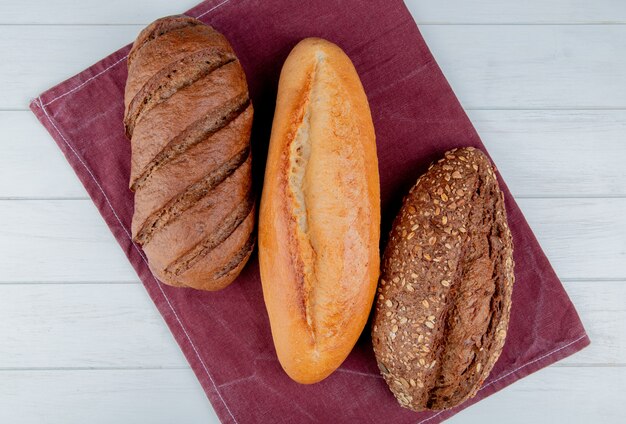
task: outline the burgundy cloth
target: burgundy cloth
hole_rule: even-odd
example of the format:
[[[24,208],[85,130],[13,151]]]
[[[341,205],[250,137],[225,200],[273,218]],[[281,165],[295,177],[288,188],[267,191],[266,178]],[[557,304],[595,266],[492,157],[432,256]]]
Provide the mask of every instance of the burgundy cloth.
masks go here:
[[[262,296],[256,253],[237,280],[225,290],[213,293],[168,287],[158,283],[149,270],[140,247],[132,243],[129,233],[134,199],[128,188],[130,149],[122,126],[124,88],[127,72],[128,45],[79,74],[40,95],[30,107],[50,133],[74,169],[139,276],[190,363],[222,422],[248,423],[259,422],[286,423],[318,422],[327,423],[437,423],[521,378],[579,350],[590,342],[573,306],[518,207],[501,179],[515,248],[515,281],[509,333],[502,355],[478,395],[461,406],[445,412],[414,413],[399,406],[380,377],[373,354],[368,329],[341,368],[321,383],[305,386],[290,381],[277,362]],[[339,44],[353,60],[369,98],[377,136],[382,195],[383,239],[404,195],[431,161],[456,146],[484,147],[428,49],[407,9],[400,0],[318,0],[294,3],[282,0],[209,0],[187,12],[222,31],[232,43],[246,71],[255,108],[255,120],[252,138],[255,182],[260,189],[280,69],[291,48],[303,37],[320,36]]]

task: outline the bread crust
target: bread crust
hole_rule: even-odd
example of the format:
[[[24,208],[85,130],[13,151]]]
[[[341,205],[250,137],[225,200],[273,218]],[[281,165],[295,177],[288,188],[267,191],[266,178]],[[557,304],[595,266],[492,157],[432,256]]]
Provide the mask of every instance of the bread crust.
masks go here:
[[[384,255],[372,330],[373,345],[381,373],[401,405],[414,410],[451,408],[474,396],[492,369],[502,350],[507,332],[514,276],[513,272],[512,239],[507,223],[503,196],[488,158],[480,151],[470,147],[452,150],[420,177],[405,199],[402,207],[395,220]]]
[[[152,271],[162,282],[170,285],[207,290],[217,290],[227,286],[236,278],[248,259],[254,245],[254,198],[251,187],[250,137],[253,113],[244,72],[232,48],[224,36],[196,19],[185,16],[172,16],[157,20],[142,31],[131,49],[128,62],[129,73],[125,93],[125,127],[131,142],[131,174],[129,184],[135,195],[135,207],[132,224],[133,240],[142,246]]]
[[[308,38],[294,47],[282,69],[267,161],[259,222],[259,257],[263,291],[277,354],[283,368],[293,380],[305,384],[318,382],[333,372],[346,358],[363,330],[371,308],[379,271],[380,198],[378,169],[374,129],[366,96],[353,64],[339,47],[322,39]]]

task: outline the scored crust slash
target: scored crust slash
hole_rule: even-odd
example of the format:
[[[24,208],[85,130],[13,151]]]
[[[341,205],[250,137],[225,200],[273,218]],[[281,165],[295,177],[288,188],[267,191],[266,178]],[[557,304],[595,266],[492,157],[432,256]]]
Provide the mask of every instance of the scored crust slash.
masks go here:
[[[253,113],[244,72],[232,48],[224,36],[196,19],[184,16],[172,16],[155,21],[140,33],[128,56],[128,77],[125,94],[125,126],[132,148],[130,188],[135,192],[135,208],[132,224],[133,240],[142,245],[154,274],[165,284],[207,290],[218,290],[230,284],[239,274],[253,250],[255,211],[251,180],[250,136]]]

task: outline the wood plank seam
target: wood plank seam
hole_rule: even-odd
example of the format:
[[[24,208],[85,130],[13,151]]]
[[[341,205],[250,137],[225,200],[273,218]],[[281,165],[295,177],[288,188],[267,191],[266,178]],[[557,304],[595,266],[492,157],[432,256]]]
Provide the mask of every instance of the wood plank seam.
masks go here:
[[[120,63],[127,59],[128,53],[121,58],[103,70],[89,78],[77,86],[70,90],[62,94],[58,95],[44,104],[42,104],[42,109],[60,99],[74,92],[79,91],[86,85],[90,82],[98,78],[102,75],[108,72]],[[229,2],[231,0],[225,0],[195,17],[198,19],[213,11],[217,9],[223,5]],[[41,98],[39,98],[40,103],[41,105]]]
[[[122,228],[143,261],[147,264],[147,260],[138,248],[135,243],[132,243],[132,238],[113,207],[105,192],[87,165],[78,154],[72,145],[61,132],[47,111],[40,96],[38,102],[48,120],[73,153],[88,172],[90,176],[103,195],[108,205]],[[235,423],[237,422],[221,394],[206,365],[200,355],[196,347],[171,303],[167,295],[156,278],[152,276],[159,289],[176,318],[180,326],[197,356],[211,382],[215,388],[216,392],[220,398]],[[563,346],[537,358],[528,362],[484,385],[481,390],[533,363],[550,356],[578,341],[587,336],[583,335]],[[94,79],[112,68],[113,65],[86,81],[81,85],[69,91],[77,91],[89,81]],[[425,423],[443,412],[439,412],[431,417],[417,424]],[[231,0],[226,0],[222,4],[226,3]],[[120,63],[122,58],[115,63]],[[53,101],[61,97],[54,98]],[[68,92],[63,95],[70,94]]]
[[[38,99],[39,103],[46,117],[66,144],[85,168],[103,195],[118,222],[128,237],[143,261],[147,264],[145,257],[132,240],[132,238],[113,207],[103,189],[92,173],[90,169],[78,154],[74,148],[61,132],[45,108],[45,106],[68,94],[79,90],[89,82],[95,79],[105,73],[128,56],[125,56],[106,69],[90,78],[75,88],[61,95],[56,97],[44,105],[40,96]],[[180,326],[187,338],[209,378],[213,384],[218,395],[235,423],[238,423],[225,402],[205,364],[171,303],[167,295],[155,277],[153,276],[154,280],[175,316]],[[482,390],[527,366],[552,355],[584,338],[587,335],[583,335],[561,347],[528,362],[484,385]],[[422,424],[432,419],[443,412],[440,412],[417,424]],[[221,5],[231,0],[226,0],[210,10],[214,10]],[[209,12],[205,12],[201,16]]]
[[[596,110],[596,108],[573,109],[565,108],[525,108],[521,109],[501,108],[490,108],[484,109],[479,107],[477,108],[467,108],[467,110],[523,110],[537,111],[544,110]],[[593,194],[589,196],[574,196],[574,198],[578,198],[585,199],[583,198],[614,197],[612,196],[594,196]],[[494,24],[487,23],[485,24],[471,23],[465,24],[461,23],[461,25],[483,25],[487,26],[494,25],[503,25],[502,23]],[[435,23],[422,23],[420,24],[426,26],[433,25],[456,25],[458,24]],[[89,198],[84,196],[80,198],[72,198],[64,199],[60,198],[57,200],[83,200]],[[624,110],[624,107],[618,108],[598,108],[598,110]],[[557,23],[540,23],[532,25],[562,25]],[[538,198],[559,198],[558,194],[557,196],[539,196]],[[623,281],[624,278],[610,279],[599,279],[601,280],[614,281],[616,280]],[[20,198],[16,199],[8,198],[5,200],[28,200],[31,198]],[[213,7],[218,7],[230,1],[231,0],[224,0],[223,2]],[[518,198],[535,198],[534,196],[515,196]],[[578,278],[571,278],[569,279],[564,279],[564,281],[578,281]],[[584,367],[584,364],[570,365],[576,367]],[[519,24],[509,24],[503,24],[506,25],[529,25],[525,23]],[[593,23],[581,24],[584,25],[596,25]],[[598,24],[608,24],[605,22],[598,22]],[[28,109],[18,109],[16,110],[24,111]],[[58,282],[55,284],[63,284],[65,283]],[[63,96],[64,96],[71,93],[64,93]],[[199,16],[201,16],[209,12],[208,11]],[[48,105],[53,102],[49,102],[45,104]],[[612,365],[601,365],[609,367]],[[92,370],[89,368],[85,368],[85,370]],[[86,284],[93,284],[92,281]],[[566,198],[571,198],[571,196],[566,196]],[[562,378],[557,381],[562,382]],[[623,22],[617,25],[623,25]],[[49,200],[43,198],[40,200]],[[622,198],[625,196],[620,196],[618,197]],[[561,24],[564,25],[571,25],[569,24]],[[584,281],[589,279],[585,278]],[[574,23],[573,25],[579,25]],[[53,99],[54,102],[57,99]],[[590,366],[596,366],[595,364]],[[45,371],[45,368],[41,369]],[[72,91],[76,89],[75,87]],[[74,284],[70,282],[69,284]],[[40,103],[41,105],[41,98]]]
[[[38,100],[43,112],[50,123],[86,170],[104,197],[108,205],[133,246],[147,267],[147,260],[134,242],[128,230],[123,224],[105,192],[93,174],[91,170],[83,160],[72,145],[62,133],[56,125],[43,104],[41,97]],[[198,359],[214,387],[217,394],[231,417],[236,424],[238,423],[221,394],[216,384],[205,363],[188,333],[179,316],[171,303],[169,298],[153,274],[153,279],[174,315],[180,327],[185,335]]]
[[[518,367],[511,371],[506,373],[483,385],[479,391],[481,391],[495,383],[524,368],[525,367],[537,362],[554,354],[587,337],[588,335],[584,334],[564,345],[528,362]],[[428,422],[442,413],[446,411],[444,410],[432,416],[417,423],[418,424],[422,424]]]

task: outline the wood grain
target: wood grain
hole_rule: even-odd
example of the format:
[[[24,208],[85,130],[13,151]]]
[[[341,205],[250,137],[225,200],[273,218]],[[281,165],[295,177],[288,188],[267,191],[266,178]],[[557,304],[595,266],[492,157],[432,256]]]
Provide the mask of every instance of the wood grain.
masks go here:
[[[128,284],[20,284],[0,285],[0,339],[4,341],[0,346],[0,373],[11,369],[94,368],[189,368],[186,361],[159,313],[140,283]],[[28,349],[23,347],[36,343],[36,348]]]
[[[191,370],[101,370],[35,371],[15,371],[3,374],[0,380],[0,421],[14,423],[17,416],[20,424],[42,423],[53,424],[82,423],[105,424],[112,423],[218,423]],[[456,423],[491,423],[506,416],[506,423],[519,424],[544,422],[551,423],[586,424],[595,422],[620,423],[624,420],[621,408],[623,382],[626,378],[626,368],[551,368],[541,370],[464,411],[449,422]],[[599,397],[593,393],[603,393]]]
[[[626,251],[626,221],[615,218],[626,215],[626,199],[593,198],[571,199],[545,198],[547,199],[519,199],[519,204],[536,236],[558,275],[563,279],[626,279],[626,274]]]
[[[578,353],[554,365],[557,366],[593,366],[626,367],[626,306],[624,300],[626,296],[626,280],[617,280],[613,281],[568,281],[564,283],[565,288],[576,307],[591,340],[591,345]]]
[[[569,24],[580,24],[597,23],[610,24],[626,22],[626,12],[622,6],[621,0],[597,0],[593,1],[569,0],[528,0],[521,2],[517,0],[483,0],[479,2],[469,2],[465,0],[448,0],[444,2],[434,2],[430,0],[406,0],[405,3],[419,24],[433,24],[437,23],[456,24],[470,23],[477,24],[509,23],[514,24],[558,23]],[[17,2],[7,2],[1,6],[0,24],[56,24],[146,24],[159,17],[179,13],[196,5],[198,0],[180,0],[176,2],[169,0],[110,0],[106,2],[91,0],[54,0],[56,1],[25,0]]]
[[[429,25],[420,28],[430,48],[465,108],[514,109],[542,108],[571,109],[626,108],[626,55],[622,54],[626,49],[626,25],[603,26],[599,25],[571,26],[553,25],[537,26],[515,25]],[[0,26],[0,51],[7,51],[4,60],[0,64],[0,79],[12,81],[4,88],[0,103],[0,109],[25,109],[30,99],[49,87],[84,69],[105,55],[130,42],[141,29],[142,25],[104,26]],[[45,63],[45,72],[41,72],[41,65]]]
[[[199,423],[219,424],[218,420],[192,371],[188,369],[172,370],[17,370],[3,373],[0,379],[0,423],[44,424],[88,423],[93,424],[130,423],[168,424],[175,423]]]
[[[576,110],[566,111],[544,110],[470,110],[469,115],[515,197],[607,197],[626,196],[626,167],[622,166],[626,153],[624,138],[626,131],[626,110]],[[29,111],[0,112],[0,124],[4,140],[0,157],[0,198],[87,198],[86,192],[52,139]]]
[[[0,275],[0,281],[19,282],[94,282],[119,282],[138,281],[136,274],[98,212],[94,204],[88,200],[64,201],[40,201],[36,200],[16,201],[0,201],[0,220],[5,220],[0,230],[0,256],[2,260],[2,271]]]
[[[199,0],[178,0],[174,2],[170,0],[109,0],[105,2],[93,0],[58,0],[52,1],[30,0],[7,2],[0,7],[0,24],[24,25],[43,24],[65,25],[106,24],[133,24],[146,25],[156,19],[164,16],[180,13],[198,4]],[[218,3],[223,0],[214,0]]]
[[[449,0],[442,2],[434,2],[430,0],[404,0],[418,24],[499,24],[535,25],[540,24],[587,24],[594,23],[609,24],[626,22],[626,11],[622,6],[621,0],[599,0],[591,2],[582,0],[552,0],[548,1],[540,0],[485,0],[469,2],[465,0]]]
[[[143,26],[21,26],[0,26],[0,51],[5,52],[0,63],[0,81],[11,81],[3,90],[3,95],[0,99],[0,110],[27,110],[30,100],[45,90],[80,72],[114,51],[134,40]]]
[[[12,369],[139,369],[188,368],[187,363],[141,284],[0,284],[0,341],[0,381],[7,377]],[[592,341],[590,347],[554,366],[626,366],[626,305],[623,301],[626,296],[626,281],[575,281],[564,284],[581,316]]]
[[[4,82],[0,110],[0,200],[0,336],[0,422],[23,423],[171,423],[217,423],[216,416],[165,325],[91,202],[83,189],[52,140],[27,109],[28,100],[132,40],[143,26],[160,16],[177,13],[194,5],[197,1],[139,0],[127,1],[25,0],[0,2],[0,80]],[[593,341],[590,347],[550,368],[530,376],[453,418],[451,422],[486,423],[506,417],[507,422],[623,423],[626,410],[621,398],[626,388],[626,264],[626,191],[625,180],[626,80],[626,3],[620,0],[524,0],[444,1],[406,0],[433,53],[460,98],[560,276],[568,280],[564,283]]]
[[[87,193],[73,171],[56,144],[49,134],[30,111],[5,112],[0,112],[0,126],[3,138],[0,157],[0,198],[88,198]]]
[[[448,26],[421,26],[422,34],[459,99],[465,108],[498,109],[527,109],[536,108],[573,109],[624,108],[626,104],[626,56],[620,53],[626,50],[626,26],[550,26],[529,26],[523,25],[501,26],[460,25]]]
[[[626,378],[626,368],[561,368],[551,367],[531,375],[481,402],[479,407],[473,406],[451,419],[449,423],[490,423],[502,420],[508,424],[549,423],[587,424],[592,423],[623,423],[623,411],[620,405],[622,401],[624,379]]]
[[[626,110],[470,110],[468,114],[512,192],[517,197],[613,197],[626,196],[626,168],[623,164],[626,157]]]
[[[120,282],[137,281],[137,277],[90,200],[44,200],[10,201],[0,201],[0,222],[5,223],[0,230],[0,256],[4,261],[0,282]],[[519,199],[519,203],[537,237],[560,277],[564,279],[626,279],[626,221],[609,218],[626,215],[626,198],[610,199],[570,199],[540,198],[536,199]]]

